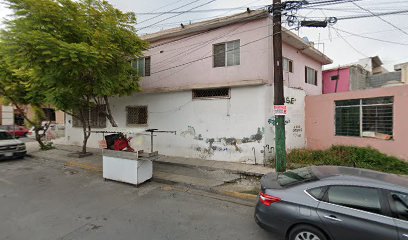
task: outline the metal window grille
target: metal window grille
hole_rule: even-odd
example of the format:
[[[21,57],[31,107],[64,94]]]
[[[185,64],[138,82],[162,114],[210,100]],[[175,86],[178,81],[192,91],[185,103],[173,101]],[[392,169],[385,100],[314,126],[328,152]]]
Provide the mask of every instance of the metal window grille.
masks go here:
[[[148,107],[146,106],[129,106],[126,108],[127,116],[127,125],[147,125],[148,117]]]
[[[87,122],[89,118],[90,120],[90,126],[93,128],[106,128],[106,114],[105,116],[106,105],[101,105],[99,106],[92,107],[89,109],[83,109],[83,112],[86,113],[84,117]],[[73,127],[83,127],[82,122],[78,119],[74,117],[73,118]],[[79,115],[78,111],[77,113],[76,111],[76,115]]]
[[[287,58],[283,58],[283,71],[293,73],[293,61]]]
[[[240,65],[240,40],[234,40],[236,41],[232,41],[213,45],[213,66],[216,67],[222,67],[229,66]]]
[[[192,91],[193,97],[193,99],[204,99],[223,98],[230,98],[230,89],[228,88],[216,88],[212,89],[195,89]]]
[[[336,135],[341,136],[351,136],[372,137],[376,137],[380,134],[389,137],[383,139],[390,139],[393,135],[393,97],[379,97],[381,98],[358,99],[350,100],[336,101],[336,108],[335,115],[336,125],[335,123],[336,131]]]
[[[317,86],[317,71],[309,67],[305,67],[305,83],[312,84]]]

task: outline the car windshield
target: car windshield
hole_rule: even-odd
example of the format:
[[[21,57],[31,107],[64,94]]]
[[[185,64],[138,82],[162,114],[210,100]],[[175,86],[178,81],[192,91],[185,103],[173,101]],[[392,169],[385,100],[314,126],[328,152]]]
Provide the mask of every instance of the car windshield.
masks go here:
[[[0,140],[8,140],[13,139],[13,138],[9,133],[5,132],[0,132]]]
[[[277,178],[277,180],[280,186],[285,187],[291,186],[305,182],[314,181],[318,180],[318,178],[312,171],[310,167],[306,167],[308,168],[301,168],[285,172],[286,173],[280,173]]]

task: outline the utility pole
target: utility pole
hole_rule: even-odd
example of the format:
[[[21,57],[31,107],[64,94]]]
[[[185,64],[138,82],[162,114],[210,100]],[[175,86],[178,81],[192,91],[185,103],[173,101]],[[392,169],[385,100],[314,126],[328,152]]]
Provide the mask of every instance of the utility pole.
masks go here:
[[[273,13],[273,43],[274,65],[274,106],[282,106],[285,104],[284,99],[283,73],[282,42],[282,29],[281,25],[282,11],[282,5],[281,0],[273,0],[273,7],[272,5]],[[277,115],[277,111],[275,110],[275,138],[276,160],[276,172],[282,172],[286,171],[286,148],[285,125],[285,115]]]

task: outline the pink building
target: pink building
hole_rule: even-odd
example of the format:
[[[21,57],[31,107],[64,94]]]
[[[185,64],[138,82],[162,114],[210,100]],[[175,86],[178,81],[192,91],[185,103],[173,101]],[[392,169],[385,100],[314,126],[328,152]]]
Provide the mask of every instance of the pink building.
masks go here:
[[[273,80],[272,19],[266,11],[253,11],[174,28],[142,37],[150,43],[150,48],[144,53],[144,57],[136,60],[132,63],[142,76],[141,85],[142,91],[131,96],[111,99],[113,113],[120,128],[130,132],[142,132],[149,128],[176,131],[177,135],[161,134],[155,138],[154,146],[159,152],[166,155],[254,163],[270,159],[274,154]],[[285,58],[283,62],[286,100],[290,113],[287,119],[288,148],[301,148],[305,146],[304,125],[304,96],[309,95],[320,95],[322,91],[322,66],[332,62],[329,58],[291,32],[283,29],[283,54]],[[80,129],[67,123],[67,140],[73,144],[80,144],[81,138]],[[141,149],[149,150],[150,142],[149,138],[137,135],[135,141]],[[101,136],[91,135],[90,146],[96,146]],[[111,129],[107,121],[105,130]]]
[[[310,96],[306,97],[306,127],[307,147],[313,149],[326,149],[334,145],[350,145],[363,147],[369,146],[377,149],[384,153],[408,160],[408,150],[407,146],[408,138],[408,112],[406,111],[408,100],[408,85],[403,86],[376,88],[374,89],[316,96]]]
[[[354,65],[349,65],[331,69],[325,70],[323,72],[323,77],[322,75],[323,83],[323,94],[333,93],[346,92],[354,90],[363,89],[367,88],[367,79],[369,75],[369,71],[365,70],[361,65],[356,64]]]

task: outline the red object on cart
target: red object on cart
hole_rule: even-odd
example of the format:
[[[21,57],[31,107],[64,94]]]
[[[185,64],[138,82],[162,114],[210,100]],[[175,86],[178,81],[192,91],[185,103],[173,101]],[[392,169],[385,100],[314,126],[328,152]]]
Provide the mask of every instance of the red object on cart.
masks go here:
[[[131,138],[126,139],[128,138],[123,137],[116,140],[114,144],[114,150],[117,151],[122,151],[126,149],[126,151],[130,152],[134,152],[134,149],[130,147],[129,143],[131,139]]]

